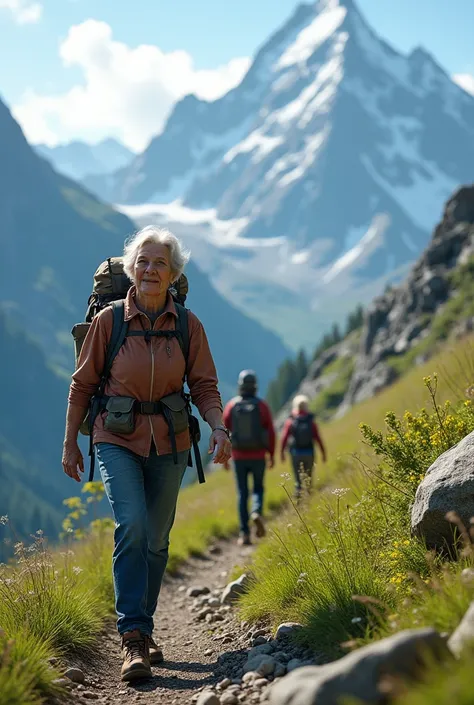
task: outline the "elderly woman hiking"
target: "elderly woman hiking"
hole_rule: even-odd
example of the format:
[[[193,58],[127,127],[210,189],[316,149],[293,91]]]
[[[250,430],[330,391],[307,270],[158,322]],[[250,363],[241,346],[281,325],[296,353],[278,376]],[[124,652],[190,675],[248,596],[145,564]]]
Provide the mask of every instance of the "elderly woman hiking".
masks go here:
[[[229,459],[231,450],[228,433],[223,423],[221,398],[217,388],[216,371],[203,326],[194,314],[188,311],[189,347],[187,365],[178,339],[165,332],[177,329],[177,309],[168,287],[180,277],[188,257],[177,238],[167,231],[149,226],[139,232],[125,244],[122,267],[134,285],[128,291],[124,306],[124,318],[128,323],[128,335],[113,361],[105,389],[105,398],[114,403],[106,409],[121,409],[118,414],[104,410],[96,416],[93,435],[100,471],[115,520],[113,570],[118,630],[122,640],[122,680],[151,677],[150,665],[163,660],[162,652],[152,638],[153,618],[168,557],[169,534],[174,521],[178,492],[187,465],[191,443],[188,425],[178,421],[174,434],[162,404],[181,395],[186,377],[193,402],[212,430],[209,452],[214,452],[214,463],[224,463]],[[95,316],[85,339],[70,387],[63,455],[63,466],[65,473],[78,482],[85,466],[77,443],[78,432],[101,381],[113,323],[113,310],[108,306]]]

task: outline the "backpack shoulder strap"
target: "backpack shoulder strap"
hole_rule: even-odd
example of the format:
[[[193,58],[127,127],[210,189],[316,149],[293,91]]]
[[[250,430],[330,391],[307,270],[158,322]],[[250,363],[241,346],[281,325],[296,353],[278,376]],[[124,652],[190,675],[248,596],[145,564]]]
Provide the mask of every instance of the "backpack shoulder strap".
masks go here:
[[[120,300],[112,302],[111,306],[113,313],[113,323],[111,335],[107,350],[106,362],[105,363],[103,375],[103,379],[107,380],[114,360],[118,353],[127,335],[128,329],[128,321],[124,321],[124,300]]]
[[[113,362],[121,347],[126,337],[128,329],[128,321],[124,321],[124,300],[116,300],[111,305],[113,316],[113,322],[110,340],[107,346],[106,358],[103,372],[97,395],[93,398],[89,414],[89,451],[90,461],[89,482],[93,481],[94,473],[95,459],[93,441],[93,433],[94,423],[100,410],[100,401],[103,396]]]
[[[175,306],[178,316],[176,322],[176,328],[180,334],[179,340],[185,360],[187,366],[189,355],[189,334],[188,311],[185,307],[175,302]]]

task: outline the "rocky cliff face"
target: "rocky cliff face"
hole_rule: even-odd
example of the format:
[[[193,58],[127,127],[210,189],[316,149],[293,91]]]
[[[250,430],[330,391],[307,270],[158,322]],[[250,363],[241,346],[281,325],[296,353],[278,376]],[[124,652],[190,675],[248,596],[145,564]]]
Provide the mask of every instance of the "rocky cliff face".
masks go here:
[[[398,288],[390,290],[376,299],[368,309],[354,371],[350,385],[339,413],[343,412],[346,408],[373,395],[396,378],[396,371],[390,362],[414,348],[428,335],[436,315],[441,313],[448,299],[457,293],[450,276],[456,268],[467,262],[474,252],[474,186],[460,188],[446,204],[442,220],[435,230],[431,242],[412,270],[405,283]],[[430,352],[425,350],[423,357],[429,356]]]

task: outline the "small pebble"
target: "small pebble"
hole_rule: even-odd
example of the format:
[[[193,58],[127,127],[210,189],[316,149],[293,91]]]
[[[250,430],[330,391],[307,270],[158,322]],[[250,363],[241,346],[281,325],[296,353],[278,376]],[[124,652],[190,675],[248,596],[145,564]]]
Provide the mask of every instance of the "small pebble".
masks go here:
[[[236,695],[230,692],[226,692],[221,696],[220,701],[220,705],[237,705],[238,703],[238,699]]]
[[[189,597],[198,597],[202,595],[206,595],[210,593],[210,589],[208,587],[204,586],[192,586],[186,591],[186,595]]]
[[[219,698],[211,691],[203,691],[199,696],[197,700],[197,705],[220,705]]]
[[[85,676],[82,670],[78,669],[79,668],[69,667],[64,674],[64,677],[76,683],[85,683]]]
[[[268,685],[268,680],[264,678],[259,678],[254,681],[254,686],[258,688],[262,688]]]
[[[262,645],[267,643],[267,640],[265,636],[261,635],[260,635],[255,638],[253,638],[252,643],[252,645],[253,647]]]

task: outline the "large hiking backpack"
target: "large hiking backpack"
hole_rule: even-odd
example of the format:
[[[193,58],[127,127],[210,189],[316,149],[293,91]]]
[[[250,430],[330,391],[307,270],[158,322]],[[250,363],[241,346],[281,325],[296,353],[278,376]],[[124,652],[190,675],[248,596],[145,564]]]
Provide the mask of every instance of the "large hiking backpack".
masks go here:
[[[121,257],[113,257],[102,262],[94,274],[93,290],[89,298],[85,321],[75,325],[72,330],[75,348],[75,365],[77,369],[80,352],[93,318],[106,307],[111,306],[113,313],[113,323],[111,335],[107,350],[105,364],[98,391],[92,399],[89,411],[80,429],[82,434],[90,436],[89,454],[91,459],[89,480],[93,480],[94,466],[94,458],[92,432],[95,420],[100,410],[100,405],[114,360],[128,335],[128,322],[124,320],[124,300],[132,283],[123,270],[123,261]],[[165,331],[155,331],[131,332],[130,335],[173,337],[178,339],[187,366],[189,350],[188,310],[184,307],[188,291],[188,280],[183,273],[169,289],[175,303],[177,314],[175,330]],[[200,439],[199,422],[191,413],[189,396],[183,393],[187,402],[191,436],[196,460],[199,482],[205,482],[198,445]],[[188,465],[192,466],[191,455]]]
[[[307,413],[309,414],[299,415],[296,417],[290,417],[292,420],[291,431],[290,429],[291,446],[297,450],[307,450],[313,448],[313,414]]]
[[[232,445],[234,449],[241,450],[265,450],[268,446],[268,432],[263,428],[260,411],[259,399],[255,397],[240,397],[235,403],[232,408],[231,416],[232,422]]]

